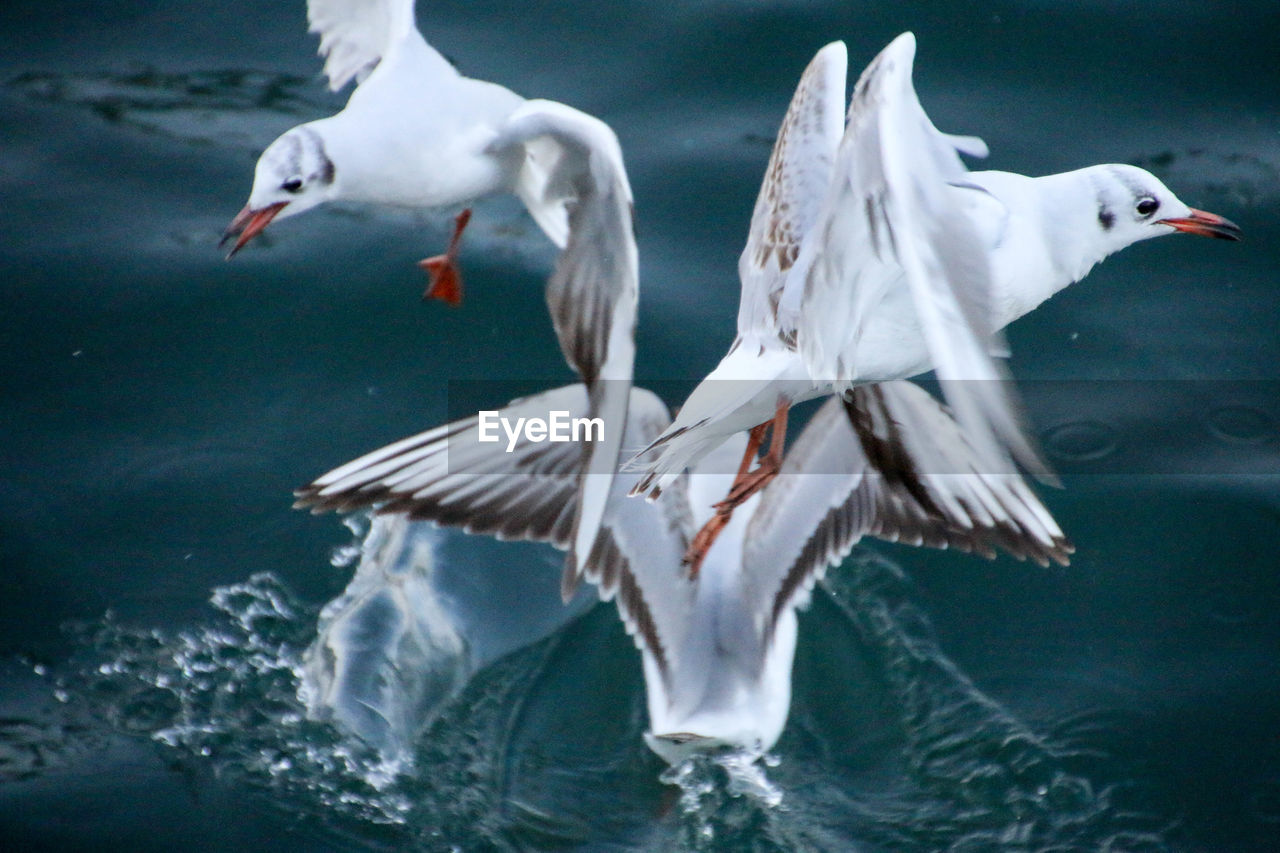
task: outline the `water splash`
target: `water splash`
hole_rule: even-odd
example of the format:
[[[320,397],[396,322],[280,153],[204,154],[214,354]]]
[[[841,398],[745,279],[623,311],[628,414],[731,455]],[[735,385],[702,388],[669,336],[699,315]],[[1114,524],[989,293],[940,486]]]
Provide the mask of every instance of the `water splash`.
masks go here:
[[[782,804],[783,792],[769,780],[761,763],[775,767],[781,759],[754,750],[736,749],[717,753],[695,755],[676,765],[669,768],[660,775],[660,781],[680,788],[680,807],[685,812],[691,814],[702,811],[703,798],[721,791],[731,797],[746,797],[766,807],[774,808]]]
[[[209,601],[220,616],[207,626],[175,632],[127,627],[110,614],[98,623],[69,626],[81,650],[54,682],[72,704],[119,732],[148,737],[169,752],[169,760],[201,762],[219,777],[263,789],[278,806],[332,823],[397,827],[411,807],[402,790],[404,773],[399,761],[386,759],[378,750],[311,719],[298,695],[302,677],[304,649],[314,636],[316,609],[299,601],[273,574],[257,573],[246,581],[215,589]]]
[[[356,564],[363,552],[362,542],[370,529],[372,519],[367,512],[347,515],[342,517],[342,525],[353,535],[353,541],[333,547],[330,558],[330,564],[335,568],[347,568]]]
[[[324,617],[268,572],[213,591],[214,617],[201,627],[178,630],[129,628],[111,617],[76,629],[82,651],[66,666],[45,671],[67,708],[100,721],[99,729],[150,739],[172,763],[210,769],[220,779],[257,788],[277,807],[338,829],[357,842],[431,849],[543,849],[607,843],[619,849],[752,850],[845,849],[858,844],[894,851],[1098,849],[1156,851],[1168,848],[1169,829],[1137,790],[1113,781],[1118,763],[1094,744],[1118,723],[1101,715],[1080,716],[1044,730],[1029,726],[979,689],[942,653],[901,569],[869,554],[859,554],[817,589],[810,626],[837,660],[854,656],[866,663],[862,679],[806,680],[823,694],[797,697],[799,709],[773,756],[733,751],[701,756],[665,771],[643,745],[643,686],[632,646],[610,606],[597,606],[546,638],[486,665],[429,709],[397,750],[351,736],[349,723],[317,721],[305,681],[325,632],[367,600],[357,580],[370,566],[389,573],[430,564],[430,557],[376,523],[365,535],[357,577]],[[38,773],[56,759],[58,738],[93,738],[92,724],[77,729],[19,727],[0,739],[0,760],[12,779]],[[898,731],[851,748],[847,743],[861,726]],[[825,731],[813,703],[838,706]],[[841,707],[881,708],[852,721]],[[392,650],[381,633],[370,649]]]
[[[726,750],[722,752],[695,755],[663,772],[659,780],[679,789],[678,805],[681,817],[683,842],[696,849],[713,844],[719,845],[760,836],[761,831],[769,821],[769,813],[782,808],[783,790],[768,779],[765,767],[778,765],[778,758],[751,750]]]

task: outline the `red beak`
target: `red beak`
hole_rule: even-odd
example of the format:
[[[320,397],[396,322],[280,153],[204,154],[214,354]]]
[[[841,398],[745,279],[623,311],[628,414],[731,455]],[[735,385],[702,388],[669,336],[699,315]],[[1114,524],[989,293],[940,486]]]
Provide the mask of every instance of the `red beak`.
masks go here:
[[[287,206],[288,202],[278,202],[254,212],[247,204],[228,226],[219,245],[223,245],[234,236],[239,235],[238,239],[228,254],[228,260],[232,257],[251,240],[263,231],[282,209]]]
[[[1192,208],[1190,217],[1182,218],[1174,218],[1159,220],[1160,224],[1168,225],[1182,232],[1221,239],[1236,241],[1241,240],[1241,230],[1236,224],[1221,216]]]

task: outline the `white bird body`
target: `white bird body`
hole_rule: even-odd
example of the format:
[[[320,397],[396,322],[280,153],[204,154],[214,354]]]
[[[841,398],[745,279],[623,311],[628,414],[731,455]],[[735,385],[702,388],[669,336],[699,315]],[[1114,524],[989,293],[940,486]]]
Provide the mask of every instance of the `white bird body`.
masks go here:
[[[694,752],[731,748],[758,754],[773,747],[784,728],[790,704],[798,609],[826,568],[839,562],[863,535],[935,547],[954,547],[994,556],[993,545],[1038,562],[1065,561],[1072,548],[1047,512],[1017,475],[991,475],[981,470],[975,450],[941,406],[923,388],[898,381],[824,404],[798,438],[775,481],[740,507],[708,552],[698,576],[692,578],[682,561],[693,530],[710,518],[712,503],[728,488],[746,439],[735,435],[707,454],[656,503],[624,499],[637,474],[620,474],[614,481],[597,546],[583,564],[602,601],[612,599],[641,653],[649,718],[646,744],[673,765]],[[570,545],[570,520],[581,497],[575,486],[583,445],[518,442],[510,452],[479,442],[475,416],[412,436],[341,466],[298,491],[299,505],[321,510],[366,508],[461,527],[468,532]],[[649,391],[632,388],[625,442],[630,447],[647,443],[670,423],[666,407]],[[576,416],[587,410],[588,396],[579,384],[512,402],[501,414],[509,420],[551,408]],[[905,462],[902,470],[877,468],[885,458]]]
[[[460,75],[414,28],[395,41],[369,76],[354,90],[345,108],[335,115],[301,125],[319,134],[328,155],[338,164],[330,197],[346,201],[422,208],[454,206],[498,192],[517,192],[526,153],[517,147],[491,151],[504,125],[526,99],[500,85]],[[262,180],[263,197],[249,199],[255,209],[271,203],[272,182]],[[424,81],[408,99],[403,85],[406,80]],[[552,240],[563,247],[566,233],[556,228]],[[378,128],[378,145],[369,145],[370,128]],[[296,211],[287,206],[277,218],[293,215]]]
[[[870,306],[850,362],[857,365],[857,376],[843,381],[815,381],[801,353],[777,335],[747,331],[686,401],[672,426],[673,433],[683,426],[708,421],[707,426],[695,432],[698,443],[682,436],[669,442],[673,470],[684,467],[726,437],[771,419],[779,399],[797,403],[846,390],[857,385],[914,377],[933,369],[931,356],[911,294],[901,273],[885,287],[878,302]],[[970,173],[972,186],[947,188],[972,219],[990,259],[992,289],[990,327],[998,331],[1035,308],[1057,292],[1083,277],[1102,257],[1091,260],[1083,253],[1071,252],[1065,270],[1057,266],[1049,252],[1033,250],[1044,234],[1038,207],[1045,194],[1037,188],[1057,182],[1071,188],[1088,178],[1087,170],[1037,178],[997,171]],[[676,457],[677,443],[686,443],[686,462]]]
[[[846,127],[841,121],[847,55],[839,41],[820,50],[801,79],[771,156],[739,265],[742,291],[736,340],[723,360],[693,392],[670,428],[647,449],[663,449],[635,489],[655,497],[684,469],[730,434],[770,420],[780,402],[792,403],[870,383],[907,378],[935,369],[959,421],[988,460],[988,470],[1010,470],[1009,455],[1040,477],[1052,477],[1023,433],[1016,404],[994,355],[1004,355],[998,332],[1086,274],[1106,256],[1138,241],[1180,230],[1235,240],[1239,230],[1222,218],[1186,207],[1155,177],[1137,167],[1109,164],[1036,178],[1000,171],[968,172],[956,152],[985,156],[986,146],[979,139],[941,134],[922,111],[910,80],[916,42],[909,32],[895,39],[865,70],[851,98]]]
[[[514,191],[524,156],[515,149],[491,154],[486,151],[498,136],[501,124],[524,100],[495,85],[458,77],[459,82],[477,84],[492,103],[492,121],[477,120],[473,114],[463,123],[451,121],[448,112],[426,105],[408,114],[392,99],[361,99],[334,116],[306,125],[321,133],[330,152],[344,164],[335,182],[335,196],[347,201],[414,207],[446,207],[468,202],[501,191]],[[361,128],[368,120],[396,130],[377,151],[361,144]],[[376,83],[376,75],[356,91],[357,95]],[[387,161],[395,162],[395,170],[386,169]],[[441,163],[453,164],[442,170]],[[562,234],[557,244],[563,246]]]
[[[275,219],[289,217],[331,200],[430,208],[460,205],[496,192],[513,192],[561,252],[547,287],[547,302],[563,355],[592,390],[591,416],[604,419],[606,441],[593,448],[580,483],[585,493],[564,580],[566,596],[582,575],[576,559],[593,547],[618,459],[634,359],[634,333],[638,294],[638,257],[632,225],[632,196],[616,134],[601,120],[554,101],[525,99],[500,85],[462,76],[423,37],[414,24],[414,0],[308,0],[310,30],[318,34],[331,90],[358,82],[344,109],[333,116],[299,125],[275,140],[260,156],[248,204],[227,230],[227,238],[239,234],[232,255]],[[444,265],[452,266],[452,245]]]
[[[666,679],[652,654],[643,654],[649,718],[648,746],[670,763],[676,764],[690,751],[726,747],[762,752],[774,746],[784,727],[790,707],[792,666],[797,637],[797,619],[793,608],[785,608],[768,636],[762,630],[754,591],[743,583],[744,544],[751,519],[760,501],[757,495],[744,504],[709,551],[693,590],[691,610],[698,618],[690,620],[679,657]],[[729,440],[703,459],[687,480],[692,525],[699,528],[711,515],[711,506],[731,487],[733,469],[744,448],[744,442]]]

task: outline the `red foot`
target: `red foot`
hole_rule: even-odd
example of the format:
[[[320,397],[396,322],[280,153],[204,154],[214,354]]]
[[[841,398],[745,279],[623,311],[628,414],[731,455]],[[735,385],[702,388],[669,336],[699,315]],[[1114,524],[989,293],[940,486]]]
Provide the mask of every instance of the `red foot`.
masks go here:
[[[422,299],[435,298],[455,307],[461,304],[462,298],[461,276],[456,263],[460,238],[471,216],[470,208],[462,210],[455,219],[454,231],[445,253],[418,262],[418,266],[426,270],[430,278],[430,283]]]
[[[453,307],[460,305],[462,301],[462,290],[461,277],[456,265],[447,255],[439,255],[419,261],[418,265],[426,271],[430,278],[430,283],[423,295],[423,299],[438,299]]]

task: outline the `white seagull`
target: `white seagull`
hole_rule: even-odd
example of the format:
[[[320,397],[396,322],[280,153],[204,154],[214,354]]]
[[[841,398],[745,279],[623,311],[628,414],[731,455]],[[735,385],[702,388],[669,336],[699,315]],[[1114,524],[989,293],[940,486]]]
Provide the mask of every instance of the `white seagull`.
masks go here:
[[[760,754],[775,745],[789,712],[798,609],[828,566],[838,564],[863,535],[934,547],[954,547],[994,557],[994,545],[1044,565],[1051,560],[1066,564],[1072,545],[1018,474],[990,475],[958,426],[926,390],[902,381],[857,387],[820,408],[787,455],[780,476],[745,503],[710,549],[700,575],[690,576],[681,562],[694,530],[711,516],[711,502],[727,488],[743,444],[738,436],[704,458],[689,476],[677,478],[659,503],[623,499],[638,474],[625,472],[616,479],[597,545],[584,563],[602,601],[612,599],[642,655],[649,719],[646,743],[672,765],[694,752],[730,747]],[[405,439],[333,470],[297,492],[299,506],[342,511],[371,507],[507,539],[543,541],[565,549],[569,542],[584,444],[520,441],[512,450],[479,441],[478,417],[471,417]],[[625,441],[630,448],[652,441],[671,421],[665,405],[650,391],[632,388]],[[589,408],[584,386],[574,385],[515,401],[500,413],[510,421],[554,410],[577,418]]]
[[[700,553],[733,508],[778,471],[787,409],[792,403],[867,383],[910,377],[933,369],[986,473],[1010,473],[1013,459],[1043,479],[1053,479],[1024,433],[1005,375],[991,354],[1004,354],[998,331],[1081,277],[1105,257],[1140,240],[1180,231],[1235,240],[1240,230],[1224,218],[1187,207],[1150,173],[1128,165],[1102,165],[1036,179],[1007,172],[968,172],[956,152],[986,156],[982,140],[939,133],[922,109],[911,82],[915,37],[905,32],[884,49],[860,76],[844,120],[847,50],[841,41],[823,47],[805,70],[783,122],[759,193],[739,269],[742,288],[736,338],[723,360],[692,393],[671,426],[640,453],[661,449],[633,490],[654,498],[684,470],[734,433],[752,428],[751,457],[771,425],[773,444],[756,471],[741,476],[688,556],[695,572]]]
[[[632,196],[616,136],[604,122],[565,105],[547,100],[527,100],[499,85],[462,76],[423,37],[414,24],[414,0],[308,0],[309,31],[319,34],[325,73],[334,92],[353,80],[358,83],[341,113],[289,129],[266,149],[258,161],[248,203],[230,225],[225,240],[238,234],[232,255],[272,222],[336,200],[416,207],[441,207],[463,204],[495,192],[517,194],[546,235],[562,250],[545,294],[564,357],[592,389],[591,415],[614,425],[594,453],[574,547],[565,573],[569,585],[577,575],[572,554],[590,551],[618,456],[634,359],[634,331],[638,292],[638,261],[632,222]],[[454,263],[459,235],[470,214],[462,211],[447,254],[422,262],[432,274],[431,294],[455,303],[462,295]]]

